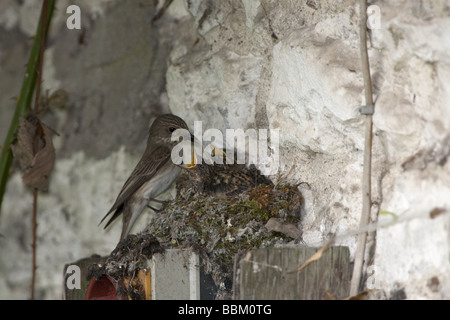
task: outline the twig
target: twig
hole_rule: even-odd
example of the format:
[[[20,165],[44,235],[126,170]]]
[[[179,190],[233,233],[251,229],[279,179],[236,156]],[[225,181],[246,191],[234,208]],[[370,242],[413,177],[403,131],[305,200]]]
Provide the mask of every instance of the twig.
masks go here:
[[[36,187],[33,192],[33,205],[32,226],[32,238],[33,236],[32,245],[32,273],[30,289],[30,299],[34,301],[34,293],[36,269],[37,269],[36,264],[36,244],[37,222],[37,204],[38,190]]]
[[[301,271],[302,270],[307,267],[311,263],[320,259],[325,251],[326,251],[330,248],[334,241],[334,237],[330,240],[313,255],[304,263],[296,269],[294,270],[288,271],[287,274],[290,274]]]
[[[366,114],[365,131],[364,161],[362,186],[363,194],[363,204],[360,222],[360,228],[363,229],[369,223],[371,204],[371,171],[372,149],[372,129],[373,125],[372,118],[372,114]],[[364,81],[366,106],[373,106],[372,89],[370,70],[367,47],[367,29],[366,25],[367,17],[367,5],[366,0],[360,0],[360,51],[362,63],[362,70]],[[350,290],[350,296],[356,296],[359,292],[364,261],[366,242],[368,233],[364,232],[358,235],[354,266]]]
[[[42,24],[41,32],[40,45],[39,62],[38,67],[36,70],[37,76],[37,80],[35,96],[35,105],[34,103],[33,113],[37,115],[40,96],[40,90],[42,79],[42,72],[44,56],[46,36],[47,32],[47,27],[46,23],[47,19],[48,0],[44,0],[42,7],[40,23]],[[30,290],[30,299],[34,301],[34,293],[36,270],[36,245],[37,223],[37,208],[38,192],[38,188],[34,188],[33,193],[33,202],[32,225],[32,272]],[[42,135],[42,127],[37,123],[36,130],[34,141],[34,153],[36,154],[38,151],[38,140]]]

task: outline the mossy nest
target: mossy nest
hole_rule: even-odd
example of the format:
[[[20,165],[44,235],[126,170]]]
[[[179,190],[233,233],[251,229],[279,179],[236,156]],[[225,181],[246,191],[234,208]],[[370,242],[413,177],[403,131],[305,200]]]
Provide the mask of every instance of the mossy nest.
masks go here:
[[[188,248],[200,255],[204,273],[212,276],[216,289],[215,299],[232,299],[233,272],[234,258],[253,249],[278,246],[301,241],[300,214],[303,198],[296,185],[274,185],[269,181],[232,196],[198,193],[187,175],[183,172],[177,183],[177,197],[166,206],[163,211],[159,212],[145,230],[135,235],[130,235],[121,241],[108,257],[104,257],[101,262],[91,266],[89,274],[97,278],[103,274],[107,274],[117,281],[127,277],[134,277],[139,270],[148,269],[147,262],[155,253],[163,253],[166,248]],[[143,289],[130,286],[127,290],[128,297],[143,298]]]
[[[163,212],[158,213],[143,233],[155,236],[163,248],[190,248],[197,252],[202,259],[205,272],[211,274],[218,289],[218,296],[222,298],[231,298],[232,285],[233,260],[235,256],[256,248],[271,247],[288,243],[300,241],[301,233],[299,229],[300,223],[300,210],[304,199],[296,186],[288,185],[260,185],[235,196],[218,198],[213,195],[193,195],[189,192],[190,182],[182,174],[177,184],[177,196],[175,200],[167,205]],[[277,227],[268,227],[268,221],[276,221]],[[284,232],[293,229],[299,232]],[[286,226],[291,228],[282,228]]]

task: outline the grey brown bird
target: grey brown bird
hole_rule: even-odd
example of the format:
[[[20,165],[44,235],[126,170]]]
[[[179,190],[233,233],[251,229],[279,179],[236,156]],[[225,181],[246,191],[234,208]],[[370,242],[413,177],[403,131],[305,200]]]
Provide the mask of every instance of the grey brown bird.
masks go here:
[[[193,141],[193,136],[189,133],[189,129],[184,120],[177,116],[169,114],[162,115],[155,119],[150,128],[146,149],[142,157],[123,186],[115,202],[109,211],[103,218],[100,223],[113,212],[113,214],[105,226],[106,229],[121,213],[123,222],[121,235],[120,239],[125,238],[129,233],[136,220],[150,201],[159,201],[154,199],[159,195],[166,191],[173,182],[179,175],[181,168],[173,163],[171,156],[172,148],[180,141],[171,141],[172,133],[179,129],[185,129],[188,137],[183,136],[184,141],[188,139]]]

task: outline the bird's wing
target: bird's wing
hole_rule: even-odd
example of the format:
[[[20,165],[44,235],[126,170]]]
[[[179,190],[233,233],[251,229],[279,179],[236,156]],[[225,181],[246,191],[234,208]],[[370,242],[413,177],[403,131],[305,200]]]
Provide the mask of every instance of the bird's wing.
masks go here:
[[[171,149],[166,146],[157,146],[159,147],[147,149],[128,179],[123,186],[114,204],[108,212],[102,219],[100,223],[104,221],[106,217],[116,210],[115,214],[110,219],[105,226],[105,228],[114,220],[119,216],[123,209],[123,206],[126,200],[130,198],[143,184],[151,179],[161,167],[169,161],[171,161]],[[153,160],[149,160],[150,157]]]

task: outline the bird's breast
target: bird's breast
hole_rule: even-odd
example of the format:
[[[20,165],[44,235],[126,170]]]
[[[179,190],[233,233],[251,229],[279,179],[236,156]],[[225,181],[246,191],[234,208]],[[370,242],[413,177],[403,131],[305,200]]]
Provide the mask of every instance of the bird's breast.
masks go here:
[[[141,186],[136,193],[136,196],[141,197],[147,200],[149,200],[158,196],[167,190],[174,181],[178,176],[181,170],[181,168],[175,165],[173,165],[168,167],[162,168],[148,181]]]

